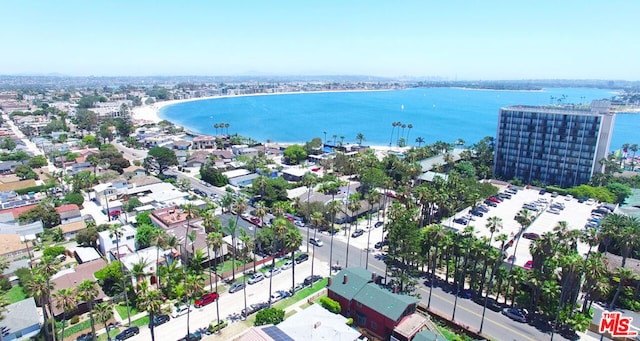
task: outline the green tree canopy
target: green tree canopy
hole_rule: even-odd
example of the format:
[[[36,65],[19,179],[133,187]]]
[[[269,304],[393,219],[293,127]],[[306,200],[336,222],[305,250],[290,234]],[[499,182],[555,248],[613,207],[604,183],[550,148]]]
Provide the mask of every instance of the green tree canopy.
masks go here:
[[[15,167],[14,172],[16,176],[23,180],[32,179],[38,179],[37,174],[27,165],[23,164]]]
[[[217,187],[222,187],[228,184],[228,178],[218,169],[214,167],[210,163],[200,168],[200,172],[201,178],[204,181]]]
[[[170,149],[166,147],[155,147],[148,151],[148,157],[144,161],[146,169],[156,167],[159,173],[162,174],[171,166],[175,166],[179,164],[176,156],[174,152]]]
[[[258,326],[270,324],[276,325],[284,320],[284,310],[275,308],[267,308],[260,311],[256,314],[256,319],[254,325]]]
[[[156,234],[161,232],[160,229],[152,225],[142,224],[137,226],[135,239],[139,249],[143,249],[148,247],[151,245],[151,241]]]
[[[289,164],[299,164],[307,158],[307,153],[302,146],[298,145],[292,145],[288,147],[283,151],[284,161]]]
[[[60,216],[52,205],[42,202],[35,207],[19,215],[18,220],[24,223],[29,223],[41,220],[44,228],[51,228],[55,226],[60,225],[61,221]]]
[[[33,157],[29,160],[29,166],[33,168],[39,168],[47,165],[47,161],[44,155],[38,155]]]
[[[75,192],[71,192],[66,194],[64,198],[66,202],[80,206],[82,206],[83,202],[84,202],[84,198],[82,194]]]

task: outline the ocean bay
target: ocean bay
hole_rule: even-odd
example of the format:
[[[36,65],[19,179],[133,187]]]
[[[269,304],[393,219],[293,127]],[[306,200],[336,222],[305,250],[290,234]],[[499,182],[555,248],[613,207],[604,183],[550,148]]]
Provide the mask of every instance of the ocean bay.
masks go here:
[[[614,90],[586,88],[547,88],[540,91],[510,91],[476,90],[453,88],[415,88],[403,90],[351,92],[298,93],[257,96],[239,96],[207,99],[170,105],[161,109],[159,116],[192,131],[213,136],[216,132],[215,123],[229,123],[229,132],[251,137],[260,142],[267,141],[289,143],[309,141],[316,136],[331,141],[340,141],[344,135],[344,143],[356,142],[356,135],[361,132],[365,137],[364,144],[384,146],[397,139],[398,129],[392,134],[392,121],[414,126],[411,130],[400,128],[400,135],[408,136],[408,145],[415,145],[415,139],[420,136],[428,143],[439,141],[453,142],[460,138],[471,144],[486,136],[495,136],[499,107],[511,105],[545,105],[558,98],[564,98],[563,103],[588,103],[594,99],[612,98],[615,94]],[[610,149],[616,149],[624,143],[638,143],[635,131],[640,125],[640,114],[618,114]]]

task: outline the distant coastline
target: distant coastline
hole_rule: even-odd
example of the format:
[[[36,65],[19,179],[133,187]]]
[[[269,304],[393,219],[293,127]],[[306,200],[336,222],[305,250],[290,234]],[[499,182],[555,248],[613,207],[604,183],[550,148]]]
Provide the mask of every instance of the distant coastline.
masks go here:
[[[451,88],[463,90],[480,91],[493,91],[514,92],[545,92],[544,88],[526,89],[515,89],[517,88],[511,89],[501,88],[479,87],[451,87]]]

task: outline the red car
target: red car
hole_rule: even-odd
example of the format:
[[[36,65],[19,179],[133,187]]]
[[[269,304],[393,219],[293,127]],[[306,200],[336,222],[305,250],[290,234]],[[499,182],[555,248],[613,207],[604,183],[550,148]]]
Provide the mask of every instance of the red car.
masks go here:
[[[496,203],[500,203],[503,201],[495,197],[489,197],[488,200],[489,200]]]
[[[524,264],[523,268],[528,270],[532,269],[533,260],[529,260]]]
[[[195,300],[195,307],[198,308],[209,304],[214,302],[218,297],[218,294],[215,292],[211,293],[209,293],[204,295],[200,298]]]
[[[259,218],[255,217],[251,217],[250,219],[251,223],[256,224],[254,225],[259,225],[261,224],[261,220]]]

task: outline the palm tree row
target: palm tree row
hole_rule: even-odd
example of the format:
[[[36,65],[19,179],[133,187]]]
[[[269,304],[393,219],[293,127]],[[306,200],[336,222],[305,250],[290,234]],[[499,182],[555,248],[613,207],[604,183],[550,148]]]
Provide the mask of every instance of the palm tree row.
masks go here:
[[[221,129],[221,133],[224,133],[224,128],[226,128],[226,132],[227,136],[229,134],[228,129],[230,125],[229,123],[224,123],[225,122],[221,123],[216,123],[215,122],[214,127],[216,130],[216,135],[218,132],[219,127]]]

